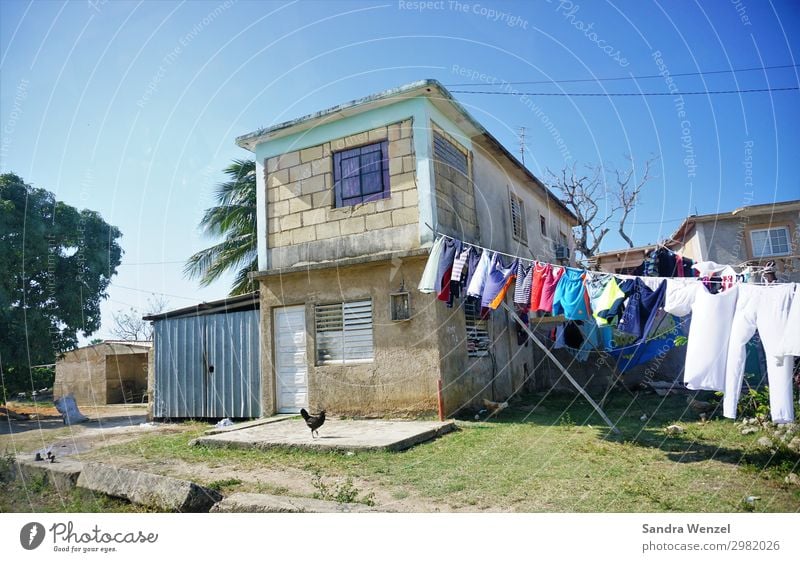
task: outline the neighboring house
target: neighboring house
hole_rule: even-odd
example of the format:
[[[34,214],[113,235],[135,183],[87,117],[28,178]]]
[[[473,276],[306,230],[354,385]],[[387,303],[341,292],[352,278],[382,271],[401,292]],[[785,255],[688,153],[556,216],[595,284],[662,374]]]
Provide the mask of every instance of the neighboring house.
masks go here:
[[[262,414],[324,408],[336,415],[398,415],[437,411],[437,386],[440,381],[445,415],[486,398],[502,400],[521,388],[534,372],[533,346],[519,346],[514,323],[501,311],[482,321],[476,310],[458,305],[451,308],[416,289],[436,232],[511,254],[555,262],[572,254],[574,215],[436,81],[427,79],[238,137],[237,144],[255,153],[258,183],[258,272],[261,300]]]
[[[129,341],[107,340],[100,343],[75,349],[67,352],[56,360],[54,390],[54,399],[72,393],[78,404],[88,406],[124,403],[141,403],[147,389],[148,354],[151,347],[151,341]]]
[[[731,212],[691,216],[686,219],[665,243],[668,248],[696,261],[711,261],[722,264],[737,266],[762,266],[771,260],[775,262],[778,281],[800,281],[800,200],[788,201],[742,207]],[[593,261],[598,270],[621,273],[640,265],[646,253],[658,246],[647,246],[606,252],[595,255]]]

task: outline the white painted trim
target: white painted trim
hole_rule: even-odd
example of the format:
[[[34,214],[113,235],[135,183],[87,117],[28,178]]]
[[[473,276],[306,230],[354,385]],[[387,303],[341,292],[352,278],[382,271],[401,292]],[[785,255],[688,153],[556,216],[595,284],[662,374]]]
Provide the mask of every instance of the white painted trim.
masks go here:
[[[267,203],[264,161],[256,158],[255,167],[257,186],[257,245],[258,268],[260,272],[268,269],[268,236],[267,213]]]

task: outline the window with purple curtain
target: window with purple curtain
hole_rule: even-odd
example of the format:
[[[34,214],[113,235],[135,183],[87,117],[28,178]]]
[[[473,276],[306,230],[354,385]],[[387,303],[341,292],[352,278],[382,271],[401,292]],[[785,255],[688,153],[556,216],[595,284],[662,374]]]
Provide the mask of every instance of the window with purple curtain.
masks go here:
[[[333,153],[333,170],[336,207],[350,206],[389,197],[390,193],[389,184],[388,141],[381,142]]]

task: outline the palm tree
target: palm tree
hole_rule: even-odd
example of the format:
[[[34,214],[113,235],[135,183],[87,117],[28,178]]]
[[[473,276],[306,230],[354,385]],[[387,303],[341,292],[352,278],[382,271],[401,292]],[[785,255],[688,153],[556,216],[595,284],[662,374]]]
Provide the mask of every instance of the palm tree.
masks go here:
[[[220,242],[189,257],[183,271],[189,278],[199,278],[201,286],[207,286],[229,270],[236,270],[236,276],[230,292],[231,296],[243,294],[254,290],[254,285],[248,277],[249,272],[257,271],[256,204],[256,178],[254,161],[236,159],[224,171],[231,179],[216,186],[215,195],[217,205],[206,210],[199,224],[205,234],[213,238],[225,238]]]

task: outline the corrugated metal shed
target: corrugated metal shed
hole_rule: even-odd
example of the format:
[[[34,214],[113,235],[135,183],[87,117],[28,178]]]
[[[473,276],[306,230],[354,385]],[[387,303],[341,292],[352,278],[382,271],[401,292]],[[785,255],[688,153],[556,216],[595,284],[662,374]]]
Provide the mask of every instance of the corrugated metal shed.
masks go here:
[[[259,298],[257,292],[246,295],[203,304],[146,317],[154,323],[155,374],[153,384],[153,418],[250,418],[261,416],[260,338],[259,333]]]

